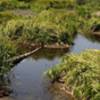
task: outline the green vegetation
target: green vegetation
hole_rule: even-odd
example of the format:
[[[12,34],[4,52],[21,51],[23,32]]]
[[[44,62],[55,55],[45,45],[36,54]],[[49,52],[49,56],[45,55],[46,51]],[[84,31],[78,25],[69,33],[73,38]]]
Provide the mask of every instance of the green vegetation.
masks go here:
[[[78,27],[77,17],[76,16],[74,12],[65,13],[65,11],[61,12],[54,10],[47,11],[45,10],[41,12],[38,16],[34,16],[34,17],[30,19],[26,18],[28,19],[23,18],[19,19],[20,18],[10,20],[5,24],[7,25],[3,25],[2,29],[2,33],[5,34],[11,38],[17,37],[22,38],[24,38],[24,40],[28,40],[33,42],[36,43],[47,43],[47,44],[56,42],[61,43],[66,43],[71,44],[73,42],[73,38]],[[58,16],[55,16],[55,12],[56,14]],[[64,22],[66,21],[67,23]],[[69,21],[70,19],[70,23]],[[45,41],[44,39],[45,37]]]
[[[96,13],[99,11],[100,7],[100,3],[96,0],[97,1],[91,0],[1,0],[0,3],[0,8],[2,12],[0,12],[0,21],[1,25],[2,23],[6,25],[2,26],[6,28],[2,30],[7,30],[8,27],[10,28],[9,31],[10,36],[13,37],[17,37],[13,35],[17,33],[13,33],[12,35],[12,31],[10,34],[10,30],[12,30],[13,32],[17,31],[17,28],[20,27],[20,23],[23,28],[20,30],[24,35],[23,34],[23,39],[24,39],[40,43],[41,42],[48,43],[52,43],[52,41],[56,40],[55,42],[72,44],[75,34],[73,33],[82,33],[91,34],[92,30],[91,28],[95,25],[100,24],[100,19],[97,15]],[[34,15],[30,17],[29,15],[27,18],[26,18],[23,13],[23,16],[17,15],[17,16],[11,11],[17,9],[24,9],[22,10],[23,12],[25,8],[27,10],[33,11]],[[9,23],[11,23],[10,26],[9,25]],[[13,29],[13,27],[15,27],[14,30]],[[37,34],[38,32],[38,36],[36,36]],[[46,37],[46,41],[42,41],[45,40]],[[17,24],[14,26],[12,25]],[[29,23],[27,21],[28,19]],[[28,30],[28,31],[26,30],[27,28]],[[29,37],[28,38],[28,39],[25,38]],[[36,38],[41,38],[39,39]],[[17,11],[16,13],[18,13]],[[25,24],[27,25],[24,25]]]
[[[40,12],[44,10],[53,9],[57,9],[62,10],[67,9],[65,10],[70,9],[72,9],[73,8],[75,4],[75,0],[37,0],[35,1],[34,2],[32,6],[31,6],[33,11]]]
[[[69,87],[70,91],[74,92],[73,93],[73,94],[77,100],[89,100],[87,99],[94,100],[99,100],[100,98],[100,74],[99,76],[100,72],[100,50],[87,50],[79,54],[71,54],[64,56],[60,64],[57,65],[51,69],[47,72],[48,77],[52,80],[57,81],[60,79],[62,79],[66,85],[67,86]]]
[[[5,75],[9,70],[10,69],[12,64],[5,63],[5,62],[8,58],[12,57],[17,54],[16,52],[19,47],[18,48],[18,43],[22,43],[26,42],[30,44],[32,43],[37,45],[38,44],[42,46],[46,44],[47,45],[56,45],[54,44],[61,45],[67,45],[65,44],[72,45],[73,41],[76,34],[80,33],[86,36],[86,37],[90,36],[93,31],[93,27],[99,26],[99,31],[100,29],[100,4],[99,0],[0,0],[0,77]],[[90,79],[90,83],[87,82],[88,78],[92,79],[88,75],[87,79],[86,80],[87,84],[84,85],[83,79],[81,84],[78,87],[77,83],[75,83],[76,87],[74,90],[73,87],[71,87],[74,92],[75,96],[78,97],[82,96],[87,98],[88,90],[84,91],[85,88],[90,89],[89,91],[91,94],[91,99],[94,95],[94,98],[100,95],[98,94],[98,88],[97,89],[97,93],[91,89],[96,89],[92,87],[92,81]],[[92,66],[96,66],[94,70],[98,70],[98,64],[99,63],[95,64],[96,60],[95,61],[93,56],[91,59],[94,62],[86,62],[88,61],[78,63],[76,64],[74,68],[71,69],[72,73],[70,71],[70,67],[68,73],[69,77],[74,78],[73,74],[75,73],[76,76],[77,72],[77,67],[81,66],[81,64],[79,63],[82,63],[82,69],[84,64],[91,70],[85,69],[88,70],[90,74],[89,75],[91,75],[92,71]],[[67,68],[64,64],[65,67],[60,67],[54,68],[51,72],[51,77],[55,78],[56,77],[64,70]],[[73,60],[67,64],[69,64],[68,66],[72,66],[70,64],[72,61],[72,65],[76,60],[79,61],[78,57],[79,57],[85,60],[83,56],[79,56],[82,54],[78,55],[73,55],[72,54],[72,58],[76,57]],[[87,58],[89,53],[90,58],[90,53],[93,51],[89,50],[91,51],[87,51]],[[84,86],[88,84],[91,84],[90,87]],[[77,89],[81,89],[82,91],[81,90],[79,94]],[[71,57],[67,55],[69,61],[71,58]],[[69,78],[69,81],[66,82],[71,82]],[[80,95],[81,91],[83,94]],[[94,72],[94,77],[96,77]],[[83,90],[80,88],[82,88],[83,85]],[[99,51],[95,51],[93,52],[97,52]],[[64,76],[67,76],[68,78],[67,74]],[[65,84],[70,85],[68,83]],[[95,54],[94,56],[97,57]],[[96,54],[99,55],[99,54],[100,53]],[[66,59],[68,59],[67,58],[63,58]],[[63,66],[62,63],[61,66]],[[74,85],[70,84],[72,86]],[[98,82],[97,85],[98,86]]]
[[[21,39],[31,41],[35,43],[39,43],[40,44],[41,42],[45,44],[45,43],[50,44],[54,42],[58,42],[60,44],[69,44],[69,45],[73,43],[73,40],[76,33],[87,33],[83,35],[91,34],[92,30],[91,28],[96,25],[99,24],[100,24],[100,17],[96,16],[96,14],[95,13],[100,10],[100,2],[99,4],[98,0],[94,1],[95,0],[81,0],[83,1],[77,0],[1,0],[0,3],[1,10],[0,15],[0,21],[2,28],[3,28],[1,32],[8,35],[12,38],[13,37],[18,38],[20,33],[21,37],[22,35]],[[23,16],[18,15],[14,14],[19,12],[16,12],[16,9],[23,9],[22,12],[28,9],[29,10],[34,12],[33,16],[31,16],[25,17],[23,13]],[[16,31],[17,32],[19,32],[17,37]],[[14,9],[15,11],[15,13],[13,13]],[[46,38],[45,40],[42,38]]]
[[[16,53],[16,47],[8,37],[3,37],[5,36],[0,35],[0,78],[4,76],[3,75],[7,73],[9,71],[12,64],[6,63],[5,61],[11,57],[13,57]]]
[[[16,9],[17,8],[22,9],[26,9],[30,8],[29,4],[26,4],[26,3],[22,1],[20,2],[17,0],[0,0],[0,11],[9,10]]]

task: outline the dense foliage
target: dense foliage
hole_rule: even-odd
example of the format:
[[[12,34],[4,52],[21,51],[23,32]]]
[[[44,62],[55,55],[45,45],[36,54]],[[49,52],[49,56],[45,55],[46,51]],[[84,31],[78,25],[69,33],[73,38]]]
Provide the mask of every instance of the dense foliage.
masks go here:
[[[1,83],[1,78],[11,69],[12,63],[6,63],[5,61],[10,58],[16,55],[17,55],[17,48],[16,44],[22,42],[20,43],[27,42],[37,44],[57,44],[61,45],[63,44],[67,44],[71,45],[73,42],[76,33],[83,33],[86,37],[90,36],[95,26],[98,25],[99,31],[100,29],[100,4],[99,0],[0,0],[0,81]],[[79,54],[74,54],[68,55],[64,57],[61,64],[48,71],[48,75],[52,80],[56,80],[60,78],[62,73],[64,72],[64,74],[63,78],[65,82],[65,83],[73,92],[76,98],[80,100],[84,100],[88,99],[95,100],[99,100],[100,98],[100,79],[99,75],[100,71],[100,66],[99,68],[100,62],[100,51],[98,50],[89,50]]]
[[[17,37],[21,38],[21,35],[25,40],[29,40],[36,43],[42,43],[40,42],[47,43],[57,42],[60,43],[66,43],[71,44],[73,42],[73,38],[77,30],[79,23],[78,25],[78,21],[75,13],[73,12],[65,13],[65,11],[61,12],[63,11],[50,10],[50,11],[43,10],[45,11],[43,11],[39,14],[38,15],[33,17],[33,18],[28,19],[22,18],[18,19],[20,18],[15,19],[13,18],[7,21],[6,24],[7,25],[3,25],[1,30],[3,34],[4,34],[10,37],[11,38],[19,38]],[[58,15],[56,16],[55,17],[55,12]],[[45,37],[45,41],[44,39]]]
[[[50,43],[55,40],[57,42],[62,43],[60,42],[71,44],[73,41],[74,34],[72,33],[79,33],[77,32],[83,33],[83,32],[87,34],[87,33],[91,34],[91,27],[95,25],[100,24],[100,17],[96,16],[97,15],[96,12],[100,10],[100,4],[98,1],[98,0],[64,0],[0,0],[0,10],[1,8],[0,17],[0,23],[3,24],[4,24],[2,33],[5,32],[12,37],[18,37],[15,32],[19,32],[18,35],[20,34],[22,35],[23,33],[23,38],[28,38],[26,39],[34,42],[38,42],[40,41],[46,43]],[[15,16],[14,14],[19,12],[14,11],[16,12],[14,13],[12,12],[12,8],[14,10],[19,9],[23,9],[22,12],[22,14],[25,8],[25,10],[27,9],[32,10],[35,14],[31,17],[26,18],[23,13],[23,16]],[[45,37],[47,41],[42,41],[45,39],[41,39]]]
[[[100,10],[100,4],[98,1],[98,0],[65,0],[0,0],[0,34],[1,34],[7,37],[7,36],[12,40],[17,39],[15,40],[21,41],[19,40],[25,41],[29,41],[34,43],[41,44],[39,43],[46,44],[58,43],[61,44],[72,44],[74,39],[75,33],[82,32],[86,33],[85,35],[87,36],[87,33],[92,34],[91,33],[92,29],[90,28],[98,24],[100,24],[100,17],[95,13]],[[16,9],[18,9],[22,11],[22,12],[26,10],[27,9],[36,13],[31,16],[30,15],[27,17],[23,16],[26,14],[20,15],[22,16],[14,14],[19,12],[16,12]]]
[[[0,0],[0,11],[9,10],[18,8],[23,9],[30,8],[29,4],[26,4],[26,3],[22,1],[20,2],[17,0]]]
[[[64,56],[60,64],[59,64],[55,67],[54,67],[47,72],[47,74],[51,80],[56,80],[57,82],[57,79],[61,78],[63,79],[65,83],[64,84],[69,87],[72,92],[73,90],[73,94],[77,99],[78,100],[99,100],[100,98],[100,74],[99,76],[100,72],[100,50],[87,50],[79,54],[71,54]],[[63,76],[60,75],[64,74],[63,75]]]
[[[98,1],[98,0],[63,0],[27,0],[1,0],[0,3],[0,8],[2,12],[0,12],[0,21],[1,25],[3,22],[4,26],[1,27],[5,28],[2,30],[6,30],[6,33],[9,33],[11,37],[19,37],[15,35],[17,30],[19,33],[18,35],[24,33],[23,38],[29,37],[26,39],[34,42],[38,42],[40,41],[46,43],[50,43],[55,40],[57,42],[62,43],[60,42],[71,44],[73,41],[74,34],[72,33],[87,33],[83,35],[91,34],[92,30],[91,27],[96,25],[99,24],[100,24],[100,17],[96,14],[100,9],[100,4]],[[23,13],[23,16],[15,16],[14,14],[19,12],[12,13],[12,9],[15,10],[18,8],[18,9],[22,9],[23,7],[22,14],[25,8],[25,10],[27,9],[31,10],[36,14],[33,14],[33,16],[26,18]],[[42,41],[45,39],[41,39],[45,37],[47,41]],[[24,28],[21,28],[22,27]],[[20,32],[19,31],[20,29]]]
[[[3,37],[5,36],[0,35],[0,78],[4,76],[3,75],[7,73],[10,69],[11,65],[10,63],[6,63],[5,61],[11,57],[13,57],[16,53],[16,47],[15,46],[8,37]]]

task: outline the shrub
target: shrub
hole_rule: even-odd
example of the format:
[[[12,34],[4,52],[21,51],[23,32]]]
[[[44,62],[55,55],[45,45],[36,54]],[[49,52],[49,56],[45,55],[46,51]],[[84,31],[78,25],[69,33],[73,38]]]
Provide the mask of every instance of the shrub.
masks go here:
[[[3,30],[4,34],[8,36],[13,39],[13,38],[17,38],[17,37],[22,35],[24,22],[22,21],[24,20],[17,20],[19,21],[14,20],[10,20],[10,22],[9,20],[6,26]]]
[[[78,23],[76,15],[72,12],[65,13],[67,12],[63,11],[59,12],[56,10],[52,10],[46,11],[47,10],[43,11],[37,16],[36,17],[34,20],[34,26],[39,28],[40,29],[41,29],[52,35],[57,37],[58,39],[58,41],[64,42],[60,40],[63,40],[61,37],[63,38],[63,36],[65,41],[65,37],[67,38],[66,41],[66,42],[70,44],[70,43],[71,42],[67,41],[69,38],[69,40],[73,38],[74,33],[75,33],[78,26]],[[56,16],[55,14],[56,12]],[[64,36],[63,35],[64,33]]]
[[[2,25],[8,23],[6,22],[12,19],[15,18],[15,17],[12,12],[8,11],[2,11],[4,12],[0,12],[0,24]]]
[[[60,11],[62,12],[58,12],[54,10],[49,10],[51,11],[44,11],[39,14],[33,18],[31,19],[25,19],[27,20],[22,19],[12,20],[8,21],[8,22],[4,29],[3,28],[3,32],[9,36],[11,38],[17,38],[21,36],[26,40],[29,40],[35,43],[35,42],[37,43],[41,41],[42,43],[44,40],[44,43],[51,43],[55,41],[56,42],[62,43],[60,42],[71,44],[73,40],[74,34],[75,33],[78,26],[78,23],[76,15],[72,12],[65,14],[67,13]],[[55,14],[56,12],[56,16]],[[45,41],[44,39],[45,37]]]
[[[12,58],[16,53],[16,47],[15,46],[8,37],[0,35],[0,78],[6,74],[9,70],[11,68],[11,64],[9,62],[9,64],[4,61],[8,60],[11,56]]]
[[[0,9],[1,11],[5,10],[18,8],[23,9],[30,8],[30,5],[29,4],[24,2],[25,1],[20,1],[20,2],[17,0],[0,0]]]
[[[11,9],[13,8],[13,6],[11,2],[9,1],[11,0],[0,0],[0,10]]]
[[[99,76],[100,70],[100,61],[99,63],[100,59],[100,50],[87,50],[79,54],[71,54],[64,56],[61,63],[55,67],[54,67],[47,72],[47,74],[51,80],[56,80],[56,82],[59,78],[63,79],[66,85],[67,86],[68,86],[73,93],[73,94],[76,98],[78,100],[89,100],[87,99],[94,100],[99,100],[100,98],[100,82],[99,78],[100,80],[100,74]],[[62,74],[63,72],[63,76],[61,76]]]
[[[32,9],[35,11],[39,12],[43,10],[54,9],[66,9],[73,8],[75,5],[75,0],[36,0],[38,1],[34,1],[34,3],[32,5]]]

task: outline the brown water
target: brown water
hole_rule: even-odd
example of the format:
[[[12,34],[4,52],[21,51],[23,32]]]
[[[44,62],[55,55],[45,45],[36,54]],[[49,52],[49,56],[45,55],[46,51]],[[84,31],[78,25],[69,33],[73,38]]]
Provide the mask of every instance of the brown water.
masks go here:
[[[50,83],[45,76],[44,73],[46,71],[52,66],[59,63],[62,56],[67,53],[69,52],[73,52],[77,53],[84,50],[88,48],[93,48],[100,49],[100,43],[95,41],[88,40],[88,39],[81,35],[79,35],[75,38],[74,43],[75,43],[69,51],[65,50],[46,50],[48,49],[38,51],[37,53],[32,56],[27,58],[23,60],[13,68],[9,74],[10,84],[11,89],[12,87],[13,93],[11,95],[12,99],[15,100],[68,100],[67,97],[62,94],[58,91],[52,90],[54,91],[50,91]]]

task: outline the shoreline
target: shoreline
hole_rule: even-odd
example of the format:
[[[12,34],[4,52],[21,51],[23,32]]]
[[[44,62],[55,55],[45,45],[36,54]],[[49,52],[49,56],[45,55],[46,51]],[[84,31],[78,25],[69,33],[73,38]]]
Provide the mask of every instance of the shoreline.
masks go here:
[[[40,48],[51,49],[69,49],[71,45],[65,44],[60,44],[56,43],[52,44],[43,44],[45,45],[31,43],[25,42],[24,43],[20,43],[18,44],[20,49],[20,47],[23,47],[29,49],[37,48],[42,47]]]
[[[75,100],[75,98],[72,91],[67,87],[66,86],[64,83],[56,82],[52,84],[51,83],[51,87],[60,92],[63,92],[65,96],[67,96],[69,100]]]

